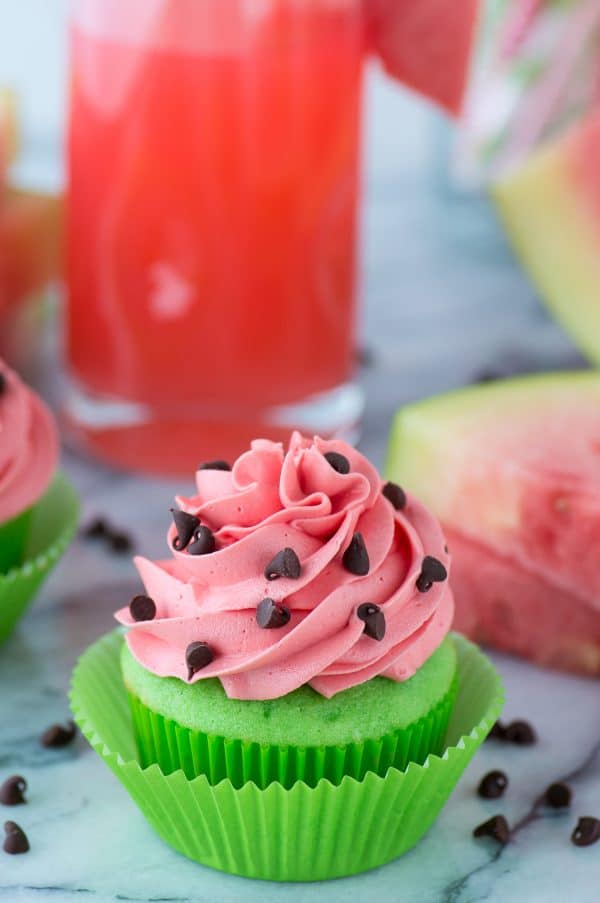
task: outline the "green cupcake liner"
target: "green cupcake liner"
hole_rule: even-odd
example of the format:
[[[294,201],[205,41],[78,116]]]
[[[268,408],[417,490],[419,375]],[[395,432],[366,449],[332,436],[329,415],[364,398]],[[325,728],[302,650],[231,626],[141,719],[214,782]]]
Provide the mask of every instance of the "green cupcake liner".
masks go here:
[[[78,498],[73,488],[64,475],[59,473],[43,497],[28,513],[26,520],[26,534],[20,540],[22,544],[19,553],[19,563],[5,573],[0,573],[0,644],[7,638],[31,601],[39,587],[67,548],[76,530],[79,510]]]
[[[241,876],[282,881],[312,881],[346,876],[368,870],[395,859],[414,845],[430,828],[472,757],[497,719],[503,703],[502,683],[494,667],[478,648],[460,636],[455,636],[458,659],[458,692],[451,716],[443,756],[429,755],[423,765],[412,763],[403,771],[390,767],[384,778],[370,771],[361,782],[347,775],[337,786],[322,778],[314,788],[299,780],[288,790],[275,781],[263,790],[250,781],[238,789],[226,778],[214,787],[204,775],[189,780],[181,770],[165,776],[157,764],[142,769],[138,760],[127,695],[120,669],[121,632],[115,631],[99,640],[84,653],[74,672],[71,689],[71,704],[76,721],[89,742],[123,784],[155,831],[176,850],[204,865]]]
[[[298,779],[313,787],[324,777],[337,786],[346,774],[360,781],[369,772],[384,775],[391,766],[402,770],[412,761],[422,764],[430,752],[441,754],[457,689],[456,679],[450,690],[426,716],[399,730],[380,737],[338,746],[283,746],[232,739],[192,730],[150,709],[130,690],[128,694],[140,765],[144,768],[156,763],[166,775],[181,769],[189,780],[203,774],[213,786],[227,777],[237,789],[250,780],[262,789],[276,781],[288,789]]]

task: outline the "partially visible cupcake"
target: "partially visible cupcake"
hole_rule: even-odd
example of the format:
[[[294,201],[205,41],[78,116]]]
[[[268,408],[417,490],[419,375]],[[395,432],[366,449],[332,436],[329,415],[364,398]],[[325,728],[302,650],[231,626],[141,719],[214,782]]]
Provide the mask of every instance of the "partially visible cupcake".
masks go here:
[[[204,774],[213,785],[227,777],[237,788],[250,781],[264,788],[274,781],[291,788],[297,780],[314,787],[323,777],[336,786],[348,775],[360,781],[370,772],[381,775],[442,751],[456,691],[456,656],[450,631],[454,601],[448,583],[449,555],[438,523],[418,501],[392,483],[383,484],[375,468],[357,451],[341,441],[308,440],[295,433],[286,453],[281,444],[259,440],[232,465],[217,461],[201,465],[196,475],[196,495],[178,498],[168,536],[172,557],[165,561],[135,560],[146,590],[116,615],[128,628],[122,662],[142,767],[157,763],[166,775],[181,768],[189,779]]]
[[[0,359],[0,574],[6,573],[23,562],[33,508],[48,489],[56,472],[59,454],[59,446],[57,428],[49,410],[36,394],[23,383],[16,374]]]

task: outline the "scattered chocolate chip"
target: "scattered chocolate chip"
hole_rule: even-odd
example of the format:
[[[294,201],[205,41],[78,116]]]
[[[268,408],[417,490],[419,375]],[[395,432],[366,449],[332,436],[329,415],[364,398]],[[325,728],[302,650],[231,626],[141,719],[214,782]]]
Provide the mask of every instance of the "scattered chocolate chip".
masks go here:
[[[340,474],[345,475],[350,472],[350,464],[347,458],[342,454],[332,451],[324,454],[325,458],[333,469]]]
[[[189,644],[186,650],[186,663],[188,667],[188,682],[193,677],[195,673],[211,664],[214,659],[214,655],[210,646],[204,642],[194,642]]]
[[[498,799],[503,795],[508,785],[508,777],[504,772],[497,770],[492,770],[482,778],[478,786],[477,792],[479,796],[485,799]]]
[[[182,551],[187,547],[200,523],[199,518],[187,512],[176,509],[170,509],[177,532],[177,535],[173,541],[173,548],[177,551]]]
[[[544,794],[544,801],[547,806],[557,809],[566,808],[570,806],[572,795],[571,789],[566,783],[559,782],[549,785]]]
[[[7,382],[6,377],[4,373],[0,371],[0,396],[4,393],[7,387]]]
[[[30,849],[28,840],[26,835],[19,825],[12,821],[8,821],[4,823],[5,837],[3,847],[4,851],[9,854],[14,855],[25,853]]]
[[[495,840],[499,843],[503,845],[507,844],[510,838],[510,830],[506,818],[502,815],[496,815],[485,822],[476,827],[473,831],[473,837],[489,837]]]
[[[46,729],[40,738],[40,744],[47,748],[61,748],[71,743],[74,739],[76,735],[76,725],[71,719],[66,725],[55,724]]]
[[[401,510],[406,507],[407,499],[406,494],[400,486],[390,481],[384,485],[382,492],[383,495],[392,505],[396,510]]]
[[[19,775],[14,775],[5,780],[0,789],[0,804],[7,806],[14,806],[25,803],[26,801],[23,795],[27,788],[27,784],[24,778]]]
[[[365,368],[372,367],[375,362],[375,354],[372,348],[360,347],[354,351],[355,360],[358,365]]]
[[[198,466],[198,471],[207,470],[231,471],[231,467],[227,461],[223,460],[215,460],[211,461],[202,463]]]
[[[108,539],[111,550],[117,554],[126,554],[133,551],[133,543],[129,534],[123,531],[112,530],[109,535]]]
[[[579,818],[578,822],[572,833],[571,838],[574,845],[581,846],[588,846],[593,844],[600,840],[600,819],[588,816],[584,816]]]
[[[101,517],[95,517],[83,528],[82,535],[86,538],[94,539],[95,538],[102,538],[108,535],[110,531],[106,521]]]
[[[504,731],[504,738],[507,742],[522,746],[535,744],[537,740],[536,734],[532,726],[527,722],[523,720],[515,720],[507,725]]]
[[[265,568],[264,574],[267,580],[271,581],[283,577],[290,579],[298,579],[301,572],[301,563],[296,553],[292,548],[286,547],[276,554]]]
[[[495,739],[503,741],[505,740],[505,733],[506,729],[503,723],[499,719],[492,727],[486,739]]]
[[[449,549],[447,544],[444,545],[444,550],[445,554],[449,554]]]
[[[188,545],[187,550],[190,555],[202,555],[209,554],[215,551],[216,545],[214,534],[208,527],[202,525],[197,528],[194,534],[194,541]]]
[[[373,603],[364,603],[358,606],[357,613],[358,618],[365,623],[364,633],[371,638],[378,641],[383,640],[386,632],[386,625],[384,613],[379,606]]]
[[[135,596],[131,601],[129,606],[130,614],[134,621],[139,622],[150,621],[154,619],[156,615],[156,605],[153,599],[146,595],[141,594]]]
[[[422,563],[421,572],[416,582],[417,589],[421,592],[424,593],[430,590],[434,582],[444,582],[447,578],[447,570],[439,560],[432,556],[425,556]]]
[[[275,629],[284,627],[290,621],[291,615],[289,609],[282,604],[278,604],[273,600],[269,598],[264,598],[258,605],[256,613],[256,620],[259,627],[266,629]]]
[[[368,574],[370,566],[369,556],[361,532],[356,532],[343,555],[342,562],[345,569],[352,574],[359,576],[364,576]]]

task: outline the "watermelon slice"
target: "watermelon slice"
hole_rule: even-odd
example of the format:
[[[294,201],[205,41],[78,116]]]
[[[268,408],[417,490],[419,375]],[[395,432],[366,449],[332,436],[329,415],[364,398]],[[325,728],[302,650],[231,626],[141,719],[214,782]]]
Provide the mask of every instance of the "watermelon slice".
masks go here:
[[[444,0],[364,0],[371,49],[379,57],[390,74],[440,105],[452,115],[457,115],[461,109],[470,62],[471,52],[480,0],[462,0],[457,4]]]
[[[542,665],[600,675],[600,569],[597,562],[600,545],[600,374],[572,373],[529,377],[470,388],[409,406],[398,413],[392,429],[387,475],[416,494],[438,515],[445,529],[452,557],[451,579],[455,590],[457,613],[456,626],[475,639],[527,657]]]
[[[600,166],[600,112],[595,112],[567,133],[563,138],[533,154],[529,159],[495,187],[493,195],[510,238],[523,264],[535,283],[543,300],[582,350],[595,363],[600,365]]]

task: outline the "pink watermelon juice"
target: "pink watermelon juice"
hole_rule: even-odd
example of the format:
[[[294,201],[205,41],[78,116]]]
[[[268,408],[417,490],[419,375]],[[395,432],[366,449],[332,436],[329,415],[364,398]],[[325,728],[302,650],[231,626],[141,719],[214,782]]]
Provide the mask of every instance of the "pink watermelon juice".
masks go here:
[[[192,417],[192,405],[245,421],[256,430],[261,410],[297,402],[345,383],[351,375],[356,295],[359,140],[364,33],[359,0],[317,0],[266,4],[196,0],[195,6],[163,0],[160,27],[140,44],[117,39],[76,24],[72,34],[70,170],[68,358],[75,381],[96,396],[138,402],[160,411],[159,418]],[[139,467],[145,454],[159,459],[172,451],[167,432],[154,431],[151,451],[144,440],[130,453]],[[129,454],[111,430],[94,433],[103,453],[121,458]],[[233,452],[247,440],[244,430],[214,437],[214,451],[229,442]],[[181,14],[187,9],[192,19],[203,11],[209,18],[191,21],[188,36]],[[204,41],[203,23],[211,25]]]

